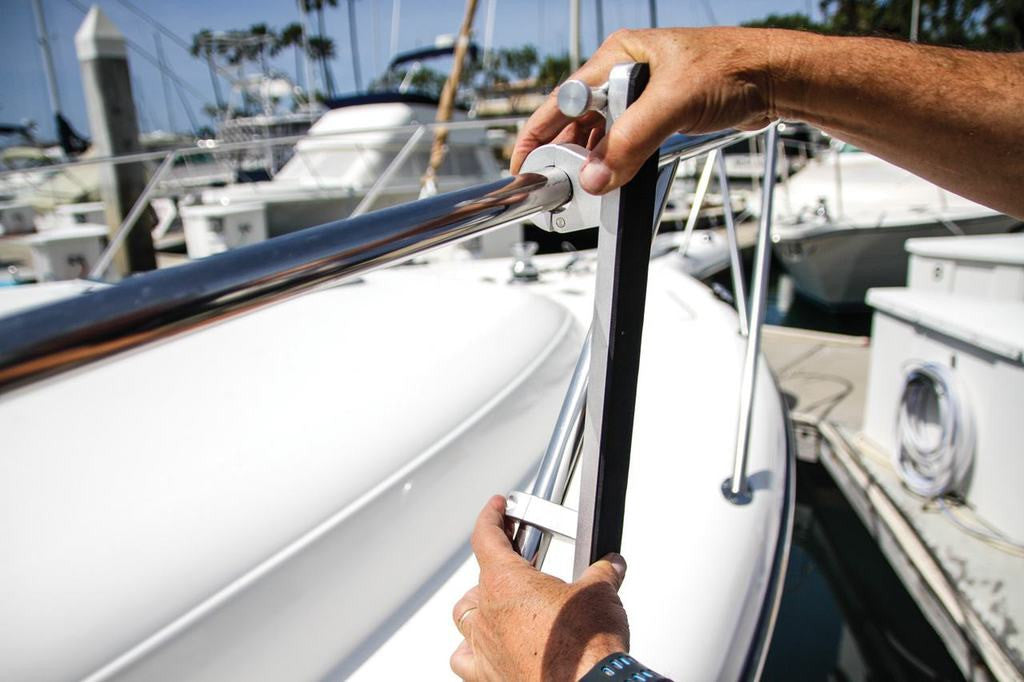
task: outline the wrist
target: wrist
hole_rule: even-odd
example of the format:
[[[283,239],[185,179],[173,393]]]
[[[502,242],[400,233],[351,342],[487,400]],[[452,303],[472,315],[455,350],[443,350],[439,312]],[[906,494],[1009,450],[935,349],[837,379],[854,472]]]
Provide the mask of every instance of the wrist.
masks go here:
[[[573,679],[578,680],[588,673],[596,664],[611,654],[618,652],[628,652],[628,644],[619,637],[612,635],[602,634],[590,640],[579,661]]]
[[[808,105],[814,97],[813,88],[815,73],[824,66],[828,51],[820,48],[820,43],[827,39],[822,36],[804,31],[776,29],[768,29],[764,43],[766,47],[766,76],[768,83],[768,107],[767,118],[774,119],[807,120]]]

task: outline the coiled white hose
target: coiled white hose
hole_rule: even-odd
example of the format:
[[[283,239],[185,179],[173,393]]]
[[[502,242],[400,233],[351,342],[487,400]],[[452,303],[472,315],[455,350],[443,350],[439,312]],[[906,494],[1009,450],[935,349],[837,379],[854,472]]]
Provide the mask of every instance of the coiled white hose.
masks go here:
[[[894,464],[906,484],[914,493],[931,498],[960,489],[973,460],[974,442],[973,419],[956,375],[946,366],[932,362],[917,362],[909,365],[905,373],[896,426],[897,447],[894,456]]]

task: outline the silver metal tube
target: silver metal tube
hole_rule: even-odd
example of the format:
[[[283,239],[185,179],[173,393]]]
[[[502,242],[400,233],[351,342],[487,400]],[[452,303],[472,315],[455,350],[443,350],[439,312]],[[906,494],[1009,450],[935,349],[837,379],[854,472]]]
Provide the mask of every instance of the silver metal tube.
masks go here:
[[[173,166],[174,161],[178,158],[176,152],[171,151],[164,159],[150,178],[143,191],[133,204],[128,214],[119,226],[115,234],[88,275],[90,279],[102,279],[109,268],[116,254],[141,215],[148,206],[150,197],[167,171]]]
[[[421,125],[410,137],[406,143],[377,179],[352,212],[349,217],[356,217],[365,213],[376,200],[385,186],[404,163],[426,131],[425,127]]]
[[[3,318],[0,339],[0,390],[149,343],[165,339],[280,300],[382,267],[522,219],[539,211],[556,209],[569,201],[572,186],[566,173],[553,168],[541,173],[528,173],[296,232],[173,268],[136,275],[110,287]]]
[[[717,160],[719,181],[723,204],[723,216],[725,220],[727,240],[730,256],[730,267],[740,331],[741,335],[747,336],[749,328],[745,286],[742,270],[742,265],[737,234],[731,204],[731,194],[724,154],[719,154]]]
[[[754,267],[749,331],[741,379],[740,404],[732,477],[723,483],[723,491],[730,502],[743,505],[751,499],[747,481],[747,467],[751,426],[753,414],[752,407],[756,386],[762,324],[764,317],[770,259],[770,234],[772,222],[773,201],[777,147],[777,123],[768,128],[765,148],[764,185],[758,239]]]
[[[836,196],[836,211],[835,220],[841,220],[844,216],[843,193],[841,164],[842,158],[841,147],[837,146],[834,151],[834,172]]]
[[[703,155],[714,149],[719,149],[741,140],[754,137],[765,131],[742,131],[729,129],[712,133],[693,135],[675,134],[668,138],[661,146],[659,152],[659,165],[663,166],[675,160]]]
[[[591,332],[587,333],[550,440],[543,457],[531,491],[532,495],[557,503],[561,502],[567,487],[574,457],[582,436],[582,425],[588,384],[591,353]],[[535,565],[540,565],[543,561],[547,542],[543,532],[531,526],[521,525],[514,539],[517,550],[523,558]]]
[[[571,194],[570,180],[562,171],[551,169],[542,174],[525,174],[327,224],[286,235],[175,268],[133,276],[116,286],[3,318],[0,336],[0,393],[12,384],[35,379],[204,325],[221,318],[294,296],[299,293],[402,260],[567,203]],[[700,155],[751,133],[728,132],[701,136],[675,136],[668,141],[669,162]]]
[[[423,126],[432,131],[442,125],[451,131],[493,127],[513,126],[526,121],[525,117],[506,117],[495,119],[476,119],[443,123],[435,122],[397,126],[377,126],[354,129],[334,133],[306,134],[274,137],[228,143],[222,143],[215,140],[201,140],[195,146],[181,147],[170,150],[182,157],[186,156],[247,150],[255,147],[274,146],[296,143],[303,140],[327,140],[368,133],[383,132],[401,133],[406,132],[411,133]],[[162,159],[168,154],[168,150],[121,155],[97,157],[47,165],[32,171],[53,171],[94,165],[111,164],[115,165],[145,161],[152,161]],[[20,169],[0,171],[0,178],[12,175],[23,175],[30,171]]]
[[[678,168],[679,161],[676,159],[669,163],[659,168],[656,190],[655,208],[652,234],[657,235],[661,222],[662,218]]]
[[[679,251],[680,256],[686,255],[692,236],[710,184],[710,179],[714,168],[715,160],[719,153],[718,149],[712,149],[708,154],[698,182],[690,208],[682,242]]]

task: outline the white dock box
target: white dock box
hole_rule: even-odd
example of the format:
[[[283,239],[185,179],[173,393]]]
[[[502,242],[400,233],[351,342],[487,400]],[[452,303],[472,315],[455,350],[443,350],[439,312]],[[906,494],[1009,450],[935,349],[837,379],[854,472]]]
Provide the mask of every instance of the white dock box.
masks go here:
[[[31,233],[35,230],[35,209],[28,204],[9,202],[1,202],[0,207],[0,233],[5,235]]]
[[[55,227],[72,227],[84,224],[106,224],[105,206],[103,202],[84,202],[72,204],[63,204],[56,206],[54,210],[55,218]]]
[[[915,290],[979,296],[991,300],[1003,300],[1024,301],[1024,233],[1005,235],[982,235],[966,237],[925,238],[907,240],[905,249],[909,252],[908,287]]]
[[[192,258],[201,258],[235,248],[259,242],[267,239],[267,225],[265,204],[257,202],[247,202],[227,205],[199,205],[182,207],[181,212],[188,255]]]
[[[891,456],[900,446],[897,423],[905,377],[912,366],[930,362],[954,382],[942,388],[947,406],[959,403],[970,424],[964,424],[963,433],[973,432],[973,459],[961,491],[980,516],[1013,540],[1024,540],[1024,516],[1018,499],[1024,486],[1024,297],[1014,287],[1024,280],[1024,235],[908,240],[908,249],[912,254],[908,288],[870,289],[866,300],[875,310],[864,428],[864,434]],[[935,435],[942,427],[940,413],[921,412],[918,428]]]

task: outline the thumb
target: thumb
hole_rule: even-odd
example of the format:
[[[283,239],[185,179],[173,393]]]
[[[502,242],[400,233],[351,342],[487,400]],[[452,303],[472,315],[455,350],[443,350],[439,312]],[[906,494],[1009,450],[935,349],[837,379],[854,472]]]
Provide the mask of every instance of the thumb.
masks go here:
[[[576,582],[583,583],[592,583],[603,582],[608,584],[617,592],[621,586],[626,572],[626,562],[620,554],[610,553],[587,568]]]
[[[680,127],[671,102],[657,90],[653,79],[639,99],[618,118],[600,142],[592,151],[581,171],[580,180],[583,189],[592,194],[602,194],[622,186],[634,176],[641,166],[660,146],[665,139]]]

